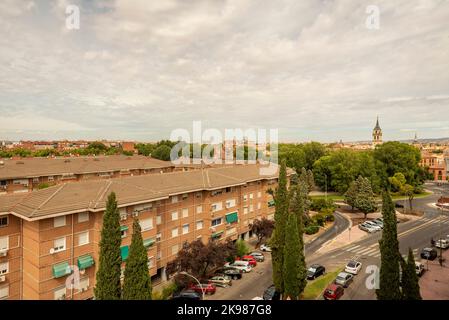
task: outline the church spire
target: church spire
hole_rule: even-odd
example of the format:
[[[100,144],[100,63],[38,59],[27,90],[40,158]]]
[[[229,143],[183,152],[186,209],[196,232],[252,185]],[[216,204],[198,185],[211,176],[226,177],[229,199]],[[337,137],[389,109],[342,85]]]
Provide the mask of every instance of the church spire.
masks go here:
[[[376,124],[374,129],[373,130],[373,146],[377,145],[382,143],[382,131],[379,124],[379,117],[377,116]]]

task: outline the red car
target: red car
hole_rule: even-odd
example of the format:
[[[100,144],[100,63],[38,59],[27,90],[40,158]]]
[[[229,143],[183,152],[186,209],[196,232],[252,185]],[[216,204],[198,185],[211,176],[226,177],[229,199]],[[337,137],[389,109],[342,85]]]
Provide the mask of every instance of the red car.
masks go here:
[[[216,287],[214,284],[210,283],[202,283],[201,286],[198,284],[190,284],[189,289],[193,290],[198,293],[202,295],[204,290],[204,294],[209,294],[211,295],[215,293],[216,291]]]
[[[337,300],[344,294],[344,290],[342,286],[338,285],[337,285],[333,283],[328,286],[324,292],[323,297],[327,300]]]
[[[241,257],[236,257],[235,260],[238,261],[240,260],[249,262],[249,264],[252,268],[253,267],[257,266],[257,262],[254,257],[249,255],[246,255],[244,256],[240,258]]]

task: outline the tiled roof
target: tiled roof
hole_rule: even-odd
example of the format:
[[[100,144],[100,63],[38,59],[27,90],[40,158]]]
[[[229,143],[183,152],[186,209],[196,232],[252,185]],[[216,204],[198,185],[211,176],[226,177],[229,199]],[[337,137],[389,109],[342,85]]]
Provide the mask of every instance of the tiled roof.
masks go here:
[[[50,216],[85,211],[99,211],[104,209],[106,200],[110,192],[115,192],[119,206],[141,203],[167,198],[172,195],[203,190],[212,190],[232,186],[240,185],[251,181],[277,178],[278,174],[262,175],[260,171],[261,165],[234,165],[179,172],[163,173],[117,178],[105,180],[86,180],[74,183],[66,183],[21,195],[8,195],[0,196],[0,208],[3,208],[3,212],[10,212],[30,220],[39,219]]]
[[[171,162],[158,160],[150,157],[140,156],[126,156],[118,155],[116,156],[82,157],[65,157],[51,158],[30,158],[17,160],[9,159],[3,159],[0,168],[0,180],[5,179],[24,178],[68,174],[81,174],[118,171],[122,169],[149,169],[171,167]]]

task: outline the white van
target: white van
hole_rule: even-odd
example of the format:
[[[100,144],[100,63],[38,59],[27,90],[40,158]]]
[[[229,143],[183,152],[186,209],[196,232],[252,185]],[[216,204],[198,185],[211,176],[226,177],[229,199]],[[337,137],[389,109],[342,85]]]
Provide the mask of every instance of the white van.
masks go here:
[[[231,267],[235,268],[239,270],[241,270],[246,273],[251,271],[252,269],[248,261],[233,261],[235,262],[231,264],[227,263],[226,264],[225,266],[227,267]]]

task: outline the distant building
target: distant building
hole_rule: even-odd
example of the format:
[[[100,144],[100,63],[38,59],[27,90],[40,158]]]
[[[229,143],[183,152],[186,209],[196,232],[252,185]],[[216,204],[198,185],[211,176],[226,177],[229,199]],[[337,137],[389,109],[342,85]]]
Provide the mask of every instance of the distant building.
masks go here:
[[[134,142],[124,142],[126,141],[122,142],[121,144],[123,151],[132,152],[134,153],[136,151]]]
[[[377,118],[376,125],[373,130],[373,141],[372,143],[374,147],[377,145],[382,144],[382,129],[380,128],[378,116]]]

